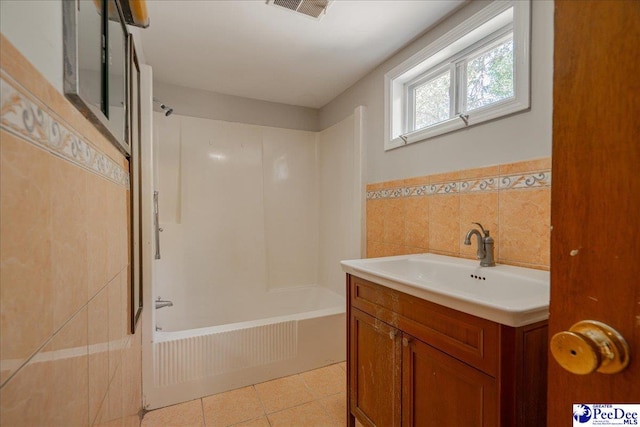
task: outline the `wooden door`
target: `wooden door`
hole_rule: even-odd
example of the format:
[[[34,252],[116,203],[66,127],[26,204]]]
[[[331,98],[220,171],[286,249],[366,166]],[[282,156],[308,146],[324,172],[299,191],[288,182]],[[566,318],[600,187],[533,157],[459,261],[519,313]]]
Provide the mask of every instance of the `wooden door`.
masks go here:
[[[406,334],[403,341],[402,423],[403,427],[493,427],[498,425],[498,400],[496,380],[488,375]]]
[[[396,329],[377,319],[352,307],[350,321],[350,367],[349,371],[351,412],[357,415],[364,426],[376,427],[387,427],[400,426],[401,402],[401,384],[402,352],[401,335]]]
[[[578,1],[556,0],[555,5],[553,127],[553,166],[552,206],[550,335],[569,329],[576,322],[587,319],[597,320],[612,326],[625,337],[631,348],[631,363],[624,372],[611,375],[599,374],[575,375],[563,370],[553,358],[549,362],[548,427],[572,425],[572,403],[640,403],[640,1]]]

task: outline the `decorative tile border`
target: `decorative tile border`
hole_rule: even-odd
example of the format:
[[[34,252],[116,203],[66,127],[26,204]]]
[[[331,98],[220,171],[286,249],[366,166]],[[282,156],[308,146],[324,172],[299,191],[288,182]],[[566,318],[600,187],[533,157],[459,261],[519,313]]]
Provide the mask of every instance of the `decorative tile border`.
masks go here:
[[[404,190],[404,196],[407,197],[420,196],[427,195],[429,186],[425,185],[421,185],[419,186],[415,186],[405,187]]]
[[[396,188],[392,189],[386,190],[387,198],[396,198],[403,197],[403,188]]]
[[[366,199],[368,200],[381,199],[386,198],[385,195],[386,190],[378,190],[376,191],[367,191],[366,194]]]
[[[427,195],[436,194],[449,194],[458,193],[460,188],[459,182],[454,181],[454,182],[431,184],[427,186]]]
[[[367,191],[366,196],[367,200],[381,199],[401,197],[411,197],[429,195],[451,194],[462,193],[470,193],[493,192],[501,190],[509,190],[550,187],[551,185],[551,170],[533,172],[501,176],[487,177],[482,178],[416,186],[399,187],[397,188],[372,191]]]
[[[385,189],[381,190],[371,191],[367,192],[366,195],[367,199],[379,199],[394,198],[405,197],[404,192],[405,190],[402,186],[397,188]]]
[[[128,171],[84,140],[66,123],[55,117],[23,87],[2,75],[0,79],[0,128],[9,132],[78,166],[95,173],[113,182],[128,187],[129,183],[129,176]]]
[[[491,177],[489,178],[484,178],[472,180],[462,181],[460,185],[461,192],[482,192],[493,191],[498,190],[498,177]]]
[[[533,174],[519,175],[513,175],[501,177],[499,186],[501,190],[506,189],[534,188],[539,187],[547,187],[551,185],[551,171],[546,171]]]

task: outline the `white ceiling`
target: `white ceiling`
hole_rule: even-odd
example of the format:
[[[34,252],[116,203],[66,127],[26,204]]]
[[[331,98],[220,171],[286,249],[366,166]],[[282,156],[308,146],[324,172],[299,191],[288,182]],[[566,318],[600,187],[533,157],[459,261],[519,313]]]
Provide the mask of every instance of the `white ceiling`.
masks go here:
[[[323,18],[316,20],[273,5],[267,5],[265,0],[147,0],[151,25],[141,33],[145,61],[153,67],[154,79],[167,83],[226,94],[307,107],[320,108],[364,76],[400,48],[463,4],[465,0],[334,0]]]

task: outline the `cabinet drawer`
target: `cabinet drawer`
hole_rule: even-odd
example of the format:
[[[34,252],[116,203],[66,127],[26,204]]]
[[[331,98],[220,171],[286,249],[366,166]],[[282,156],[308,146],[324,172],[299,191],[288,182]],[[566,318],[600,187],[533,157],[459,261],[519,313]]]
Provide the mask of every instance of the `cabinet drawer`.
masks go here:
[[[454,310],[350,275],[349,280],[351,305],[395,327],[488,374],[495,377],[498,371],[499,351],[499,325],[494,322]]]

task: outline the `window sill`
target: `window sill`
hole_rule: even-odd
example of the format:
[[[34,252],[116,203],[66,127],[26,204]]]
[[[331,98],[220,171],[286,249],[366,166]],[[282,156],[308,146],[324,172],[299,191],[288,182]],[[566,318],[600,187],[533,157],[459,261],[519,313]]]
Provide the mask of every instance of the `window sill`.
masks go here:
[[[399,135],[392,139],[385,141],[385,151],[391,150],[406,145],[427,140],[439,136],[464,128],[466,128],[495,119],[530,109],[529,95],[527,94],[519,99],[511,99],[476,110],[470,113],[466,124],[459,116],[425,128],[408,133],[403,135]]]

